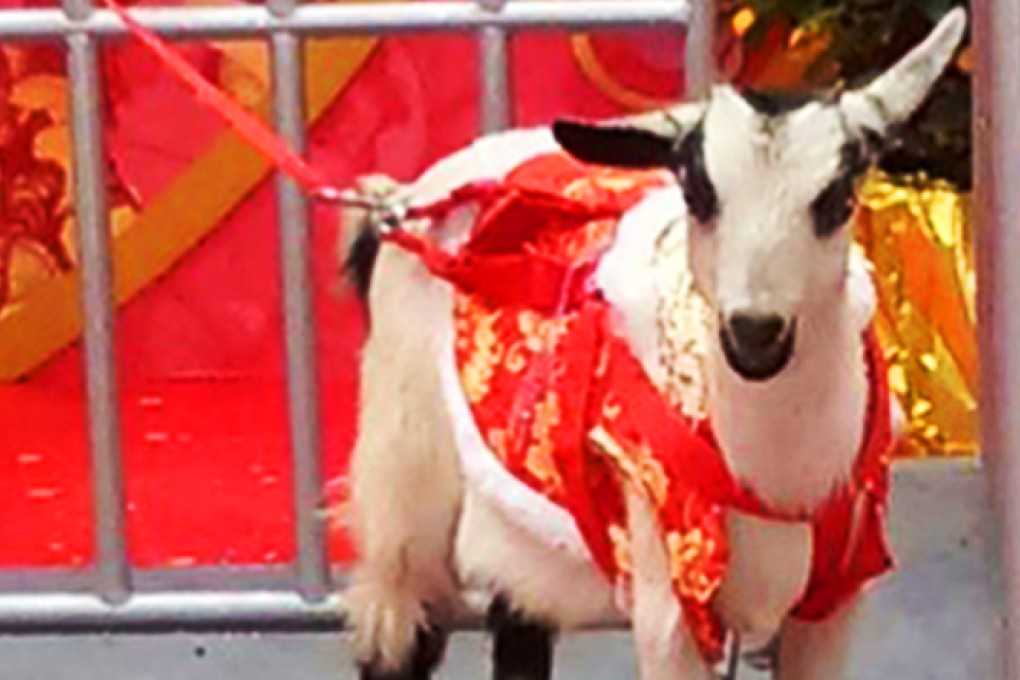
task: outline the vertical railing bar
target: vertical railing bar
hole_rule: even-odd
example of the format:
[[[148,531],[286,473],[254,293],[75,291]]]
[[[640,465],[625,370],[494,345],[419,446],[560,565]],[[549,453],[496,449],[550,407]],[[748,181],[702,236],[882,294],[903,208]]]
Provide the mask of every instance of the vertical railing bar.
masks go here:
[[[281,173],[277,187],[285,332],[290,441],[293,464],[293,486],[298,590],[308,602],[321,601],[330,592],[330,577],[322,509],[323,483],[321,463],[321,437],[311,285],[308,206],[300,189],[293,180]],[[276,127],[285,140],[300,153],[305,149],[305,121],[304,76],[301,39],[291,31],[274,31],[270,37],[273,73],[273,107]],[[269,0],[268,7],[275,15],[285,16],[296,8],[297,0]]]
[[[106,602],[123,602],[131,593],[130,574],[126,552],[124,494],[114,344],[114,308],[102,136],[101,101],[97,44],[85,33],[73,32],[67,36],[67,56],[73,148],[74,204],[80,244],[81,295],[89,435],[92,463],[93,509],[96,555],[95,575],[97,592]],[[65,0],[64,9],[70,20],[82,20],[91,12],[90,0]]]
[[[982,450],[997,512],[996,527],[999,536],[997,555],[1004,592],[1001,678],[1020,679],[1020,419],[1020,311],[1020,277],[1012,261],[1020,250],[1020,196],[1015,189],[1020,179],[1020,123],[1020,54],[1015,37],[1020,33],[1020,5],[1014,0],[990,0],[971,4],[974,27],[972,43],[976,52],[974,137],[975,161],[975,189],[978,319],[981,364],[980,399]]]
[[[511,98],[509,78],[509,41],[507,33],[504,29],[493,26],[487,26],[480,29],[478,38],[480,79],[480,98],[479,102],[480,118],[480,129],[483,134],[491,133],[508,128],[511,123]],[[479,6],[485,11],[500,12],[506,0],[478,0]]]
[[[690,9],[689,20],[686,27],[686,51],[685,55],[686,99],[691,100],[700,99],[707,96],[714,79],[714,56],[713,52],[714,32],[714,0],[687,0]]]

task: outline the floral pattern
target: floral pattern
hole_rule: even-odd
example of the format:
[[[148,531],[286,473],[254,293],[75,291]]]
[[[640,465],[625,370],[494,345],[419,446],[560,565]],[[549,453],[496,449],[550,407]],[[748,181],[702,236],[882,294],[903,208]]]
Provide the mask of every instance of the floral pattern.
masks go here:
[[[722,583],[729,557],[723,515],[726,506],[774,519],[791,519],[770,509],[732,477],[699,408],[700,398],[675,399],[666,385],[655,385],[613,329],[613,312],[597,293],[578,306],[542,315],[520,304],[491,303],[480,296],[461,292],[455,304],[456,361],[476,425],[492,451],[517,479],[569,510],[597,565],[625,593],[633,569],[623,489],[625,484],[643,494],[657,513],[675,592],[700,651],[710,662],[721,658],[725,630],[710,606]],[[887,385],[874,377],[884,375],[881,352],[869,334],[866,359],[872,378],[866,435],[854,484],[869,484],[877,490],[862,513],[839,492],[810,519],[816,533],[811,583],[795,614],[808,618],[825,616],[866,581],[891,567],[880,520],[885,500],[888,450],[891,443]],[[545,178],[542,206],[558,195],[564,202],[544,211],[521,209],[483,212],[477,227],[491,238],[526,231],[539,234],[530,244],[546,257],[595,258],[607,245],[619,216],[657,181],[649,174],[587,169],[552,155],[527,162],[508,181],[511,190],[518,181],[530,189],[516,197],[525,203],[535,200],[537,178]],[[589,205],[616,206],[616,219],[601,209],[586,220],[563,223],[579,196]],[[682,316],[672,309],[659,331],[683,318],[696,318],[700,310]],[[675,390],[676,395],[699,397],[697,388],[685,383]],[[505,216],[545,219],[549,223],[520,225]],[[685,352],[696,344],[678,345]]]
[[[74,212],[70,184],[71,173],[67,94],[69,86],[64,70],[64,50],[49,44],[26,43],[0,46],[0,311],[37,278],[71,271],[75,266]],[[266,51],[258,45],[228,42],[190,45],[179,48],[204,74],[243,103],[251,105],[268,92]],[[118,123],[118,107],[160,74],[160,67],[142,47],[129,41],[105,46],[100,53],[100,73],[103,89],[101,114],[106,131],[114,130]],[[107,204],[111,211],[124,208],[136,211],[141,208],[141,198],[123,173],[119,159],[107,149],[105,159],[107,182]],[[43,0],[0,0],[0,11],[6,7],[46,7],[52,4]],[[145,3],[128,0],[122,3],[129,6]]]
[[[66,228],[72,212],[69,199],[69,175],[67,154],[66,89],[61,54],[50,46],[0,46],[0,310],[11,301],[14,290],[14,268],[18,254],[34,258],[52,272],[66,272],[73,268],[74,260]],[[137,204],[137,197],[122,177],[116,160],[108,155],[106,160],[109,180],[109,201],[112,207]]]

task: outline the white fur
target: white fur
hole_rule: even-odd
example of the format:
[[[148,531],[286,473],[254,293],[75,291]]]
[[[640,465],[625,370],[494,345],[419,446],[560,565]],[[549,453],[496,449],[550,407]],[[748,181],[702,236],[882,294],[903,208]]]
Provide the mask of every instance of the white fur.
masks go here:
[[[374,269],[374,280],[387,282],[371,288],[372,328],[363,352],[359,432],[351,463],[353,533],[359,549],[352,585],[345,597],[359,660],[389,671],[403,663],[413,645],[416,627],[426,622],[425,603],[433,620],[441,624],[460,609],[461,574],[455,564],[455,543],[463,512],[464,487],[455,434],[444,399],[439,359],[452,360],[448,325],[453,313],[449,286],[432,278],[422,266],[400,250],[383,246]],[[556,149],[548,130],[518,131],[482,140],[437,164],[413,185],[395,191],[396,200],[413,204],[437,199],[469,180],[498,179],[526,158]],[[590,584],[591,565],[568,550],[553,551],[552,560],[566,558],[575,571],[553,583],[550,591],[570,592],[570,584]],[[457,243],[471,223],[470,214],[459,210],[440,227],[446,242]],[[507,553],[513,553],[513,536],[526,535],[516,527],[493,527],[493,534],[505,536]],[[521,564],[521,573],[548,573],[536,549],[530,551],[536,562]],[[463,526],[487,534],[485,513]],[[473,581],[484,568],[468,564],[463,571]],[[527,543],[517,554],[529,554]],[[570,623],[559,619],[553,616],[550,623]]]
[[[422,612],[410,603],[453,594],[418,581],[421,574],[454,557],[452,578],[460,585],[505,592],[529,613],[565,628],[590,623],[609,614],[612,591],[583,556],[587,551],[565,512],[528,489],[499,466],[474,427],[453,371],[449,290],[444,284],[428,281],[418,265],[385,247],[375,276],[403,294],[373,293],[373,330],[363,361],[373,386],[387,385],[385,404],[367,394],[362,405],[362,432],[354,467],[355,501],[388,523],[373,526],[375,539],[393,545],[402,534],[412,547],[402,553],[407,572],[387,576],[382,592],[362,596],[366,572],[376,572],[371,548],[359,564],[352,606],[364,660],[378,654],[394,665],[408,648]],[[810,415],[797,406],[789,418],[779,417],[768,403],[777,393],[754,389],[746,392],[717,365],[716,399],[730,399],[743,416],[730,423],[726,408],[713,412],[722,439],[741,453],[743,442],[771,441],[772,448],[751,447],[746,456],[734,456],[734,467],[756,481],[756,487],[790,503],[820,495],[846,471],[859,438],[860,410],[839,405]],[[719,598],[720,610],[730,624],[748,633],[769,634],[777,629],[803,589],[809,565],[810,538],[806,528],[731,515],[729,522],[734,562]],[[648,312],[659,274],[648,265],[656,239],[683,214],[677,191],[672,188],[653,193],[624,216],[618,239],[599,268],[598,283],[619,313],[621,328],[653,378],[659,368],[655,317]],[[668,579],[662,579],[662,545],[644,539],[635,544],[634,624],[641,656],[642,678],[677,677],[666,669],[683,668],[681,678],[708,677],[683,625]],[[430,435],[448,443],[446,451],[430,450],[428,459],[443,470],[455,463],[467,489],[451,482],[436,486],[435,472],[415,464],[414,456],[426,454],[407,421],[395,422],[394,405],[419,401],[416,395],[443,396],[446,413],[428,409],[442,433]],[[404,488],[417,490],[415,507],[437,506],[457,517],[437,524],[433,515],[387,510],[383,489],[401,479]],[[827,374],[814,388],[805,364],[785,384],[782,398],[808,404],[833,384]],[[381,471],[359,461],[378,445],[365,441],[368,431],[387,432],[398,468]],[[654,518],[639,506],[630,508],[631,533],[646,538]],[[768,461],[784,460],[795,466],[797,451],[803,451],[804,469],[795,474]],[[495,138],[485,144],[487,168],[498,155]],[[829,447],[850,452],[835,465],[831,456],[819,456]],[[471,179],[462,155],[455,178],[461,182]],[[436,358],[433,371],[423,359],[422,347],[430,347]],[[405,351],[414,370],[392,364]],[[830,426],[826,418],[848,423],[851,433]],[[410,536],[434,547],[418,554]],[[849,349],[834,343],[828,361]],[[836,361],[831,365],[861,368],[859,361]],[[451,520],[459,523],[453,545],[448,533]],[[517,149],[516,140],[507,139],[507,149]],[[424,344],[420,340],[423,329],[431,329]],[[404,321],[391,328],[394,316]]]
[[[678,244],[689,260],[691,277],[713,310],[706,337],[716,338],[715,319],[740,311],[777,314],[797,324],[797,339],[790,365],[766,383],[746,383],[728,367],[714,341],[705,366],[710,416],[730,469],[770,503],[788,509],[811,509],[846,477],[859,447],[867,392],[860,334],[875,305],[863,268],[850,255],[847,230],[822,240],[813,235],[806,207],[835,173],[839,147],[869,116],[910,113],[937,75],[960,37],[962,16],[953,12],[932,38],[870,90],[848,94],[838,106],[810,105],[791,115],[782,127],[762,127],[760,118],[729,88],[716,88],[709,104],[675,109],[672,117],[684,127],[704,114],[706,163],[724,209],[715,225],[685,227],[683,204],[669,191],[653,192],[624,218],[619,238],[599,269],[597,282],[618,313],[619,328],[655,382],[663,381],[655,309],[665,273],[650,265],[656,240],[679,225],[689,237]],[[352,465],[354,529],[360,552],[349,599],[360,659],[388,669],[405,661],[425,612],[440,623],[458,607],[459,590],[467,584],[502,592],[527,614],[561,626],[579,625],[610,613],[613,593],[594,568],[561,510],[519,488],[520,483],[483,462],[488,452],[453,389],[450,290],[404,254],[385,246],[380,253],[371,294],[372,331],[364,352],[360,431]],[[730,512],[726,521],[732,559],[716,606],[730,627],[762,637],[781,631],[781,680],[839,679],[852,605],[820,625],[791,621],[787,615],[807,584],[812,546],[808,526],[770,522]],[[634,578],[630,602],[642,679],[706,680],[712,676],[697,656],[669,582],[669,565],[654,515],[644,500],[628,489],[627,500]],[[530,130],[491,136],[446,159],[394,196],[409,203],[426,203],[473,179],[498,178],[527,158],[556,148],[547,130]],[[474,214],[462,210],[438,227],[440,242],[453,245],[463,239]],[[654,113],[635,121],[650,130],[670,134],[675,124]],[[901,102],[897,86],[907,86]]]
[[[674,227],[681,231],[686,228],[685,217],[686,211],[680,194],[673,185],[653,191],[624,215],[619,225],[617,237],[609,251],[603,256],[596,274],[596,284],[613,308],[620,311],[620,331],[647,373],[656,384],[661,384],[665,378],[659,352],[656,306],[647,302],[659,296],[658,279],[662,275],[653,268],[656,242],[671,226],[671,219],[680,223]]]
[[[626,489],[626,498],[634,571],[632,621],[636,644],[640,677],[645,680],[710,680],[714,677],[702,660],[688,628],[683,621],[683,614],[671,584],[669,559],[661,537],[661,531],[653,510],[646,499],[628,485]]]
[[[542,535],[529,532],[503,507],[497,506],[490,497],[469,485],[458,531],[455,554],[457,569],[466,587],[489,593],[508,594],[515,606],[537,621],[549,622],[564,630],[614,620],[624,620],[615,606],[614,590],[591,560],[544,540]]]
[[[376,278],[390,283],[373,289],[373,334],[365,350],[364,366],[372,379],[362,401],[362,432],[353,467],[355,505],[372,509],[372,536],[365,536],[350,602],[363,661],[378,655],[394,666],[410,647],[415,625],[423,620],[418,602],[455,599],[448,582],[509,593],[514,602],[530,613],[567,629],[611,616],[612,591],[585,557],[586,549],[564,511],[528,489],[497,464],[474,427],[453,369],[450,291],[447,285],[429,280],[418,264],[385,247],[377,265]],[[657,273],[649,266],[634,267],[650,258],[655,240],[682,215],[674,188],[653,193],[624,216],[619,237],[600,268],[597,281],[619,312],[621,327],[645,365],[653,372],[660,362],[654,340],[655,320],[647,315],[647,292],[655,290]],[[747,631],[778,625],[801,590],[761,584],[777,573],[781,582],[801,583],[803,568],[789,569],[791,556],[805,553],[802,533],[780,523],[771,533],[760,520],[749,520],[750,529],[734,516],[731,538],[737,557],[723,593],[746,605],[742,610],[727,604],[723,611],[732,623]],[[637,505],[630,510],[631,534],[645,538],[635,543],[634,623],[642,653],[642,677],[657,677],[661,664],[686,666],[683,677],[705,672],[683,625],[668,581],[653,567],[664,548],[647,539],[654,517]],[[419,426],[439,429],[429,437],[445,442],[445,451],[424,445],[397,405],[422,405],[427,394],[433,421]],[[384,433],[394,455],[365,460],[381,445],[367,437],[368,432]],[[437,564],[451,564],[453,571],[436,586],[421,577]],[[462,483],[437,484],[436,473],[456,465]],[[419,493],[396,495],[409,503],[396,505],[385,489],[396,482]],[[404,568],[396,573],[382,567],[388,554]],[[432,506],[451,516],[437,523],[437,515],[417,511]],[[424,347],[435,356],[434,371],[422,360]],[[486,144],[486,158],[492,163],[495,141]],[[405,351],[409,366],[393,365]],[[394,468],[378,469],[383,459],[394,461]],[[794,533],[794,545],[778,536]],[[433,410],[437,403],[445,403],[445,413]]]

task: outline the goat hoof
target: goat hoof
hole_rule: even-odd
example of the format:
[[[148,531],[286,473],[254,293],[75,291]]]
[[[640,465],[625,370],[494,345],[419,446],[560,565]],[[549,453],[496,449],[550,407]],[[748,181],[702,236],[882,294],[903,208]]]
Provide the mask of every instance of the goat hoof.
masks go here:
[[[774,673],[778,667],[779,637],[777,633],[763,648],[747,651],[743,656],[743,660],[752,668],[760,672],[767,672]]]
[[[359,664],[359,680],[428,680],[442,659],[447,641],[447,634],[443,629],[428,627],[417,627],[414,644],[409,659],[397,668],[387,668],[377,661]]]
[[[489,608],[487,619],[487,626],[494,636],[493,660],[494,680],[547,680],[551,679],[554,636],[555,630],[546,624],[526,619],[520,612],[512,609],[506,599],[498,596]]]

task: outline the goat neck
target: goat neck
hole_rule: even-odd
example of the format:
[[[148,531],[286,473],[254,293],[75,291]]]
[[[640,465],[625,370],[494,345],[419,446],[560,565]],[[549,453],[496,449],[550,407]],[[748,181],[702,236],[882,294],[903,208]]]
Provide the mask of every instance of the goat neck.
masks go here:
[[[867,398],[867,380],[860,326],[845,290],[837,304],[818,308],[800,318],[797,345],[789,365],[779,374],[765,383],[746,382],[729,368],[716,342],[707,357],[707,374],[710,418],[726,459],[736,477],[774,508],[789,512],[810,511],[826,499],[833,489],[848,478],[861,445]]]

